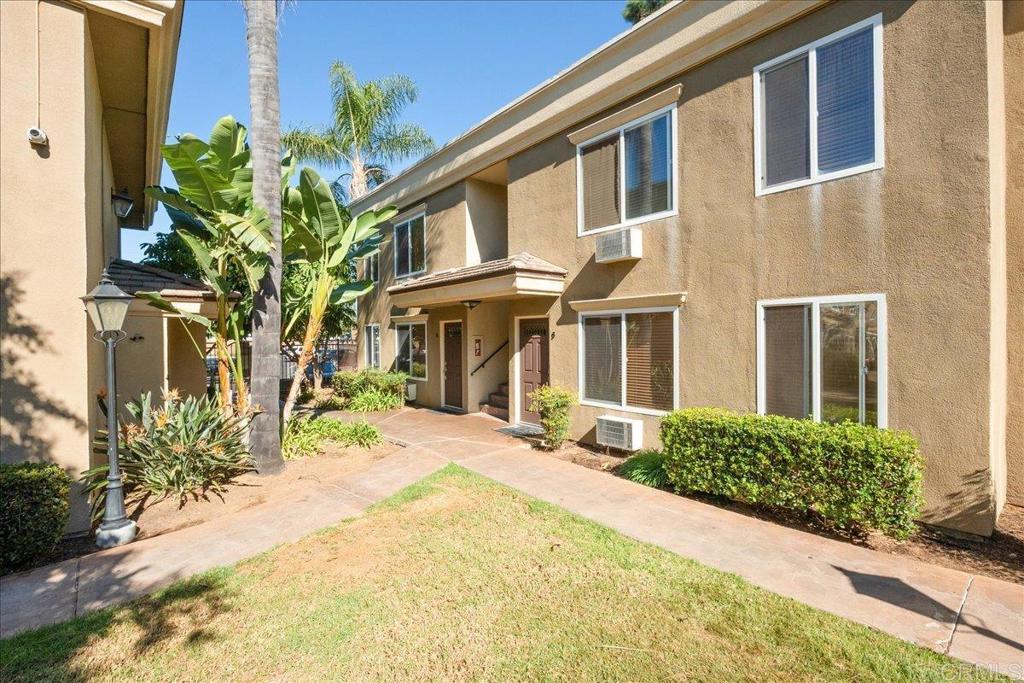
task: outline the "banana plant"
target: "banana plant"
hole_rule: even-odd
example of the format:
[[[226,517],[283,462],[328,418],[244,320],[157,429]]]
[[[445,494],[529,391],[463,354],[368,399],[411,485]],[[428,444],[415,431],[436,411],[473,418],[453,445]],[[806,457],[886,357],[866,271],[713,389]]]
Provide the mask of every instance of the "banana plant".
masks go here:
[[[273,246],[270,234],[270,220],[265,210],[252,204],[252,172],[246,128],[228,115],[216,121],[208,143],[191,134],[178,135],[176,143],[162,145],[161,152],[179,188],[152,186],[145,189],[146,194],[163,203],[171,219],[171,225],[192,252],[202,273],[202,281],[215,293],[216,319],[182,310],[156,292],[136,293],[157,309],[175,314],[188,321],[201,324],[213,337],[218,363],[219,403],[223,410],[245,413],[250,409],[242,365],[241,342],[243,326],[242,308],[234,303],[239,299],[248,300],[257,289],[269,262],[268,255]],[[283,162],[282,187],[287,187],[294,168],[294,161],[287,156]],[[247,291],[234,292],[229,277],[230,272],[239,273]],[[232,406],[230,382],[233,374],[235,385],[235,402]]]
[[[285,257],[289,267],[301,269],[301,291],[286,292],[285,308],[287,312],[282,338],[288,338],[297,322],[306,321],[301,349],[282,413],[284,425],[288,423],[307,366],[310,362],[329,307],[347,305],[372,290],[373,282],[368,280],[353,280],[355,260],[378,254],[383,237],[379,226],[397,213],[395,205],[378,210],[369,210],[350,220],[346,208],[339,204],[330,185],[311,168],[302,168],[297,188],[289,187],[284,190],[283,216]]]

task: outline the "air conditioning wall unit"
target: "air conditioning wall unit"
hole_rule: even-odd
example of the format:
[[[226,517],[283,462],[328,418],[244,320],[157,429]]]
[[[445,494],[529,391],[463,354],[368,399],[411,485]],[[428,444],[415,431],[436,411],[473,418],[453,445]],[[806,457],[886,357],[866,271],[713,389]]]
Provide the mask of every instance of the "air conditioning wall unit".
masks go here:
[[[597,239],[596,248],[596,262],[601,263],[611,263],[629,260],[637,260],[642,258],[642,230],[638,228],[628,228],[600,235]]]
[[[643,448],[643,436],[644,426],[642,420],[625,418],[609,415],[604,415],[597,418],[596,425],[597,440],[598,444],[626,451],[636,451]]]

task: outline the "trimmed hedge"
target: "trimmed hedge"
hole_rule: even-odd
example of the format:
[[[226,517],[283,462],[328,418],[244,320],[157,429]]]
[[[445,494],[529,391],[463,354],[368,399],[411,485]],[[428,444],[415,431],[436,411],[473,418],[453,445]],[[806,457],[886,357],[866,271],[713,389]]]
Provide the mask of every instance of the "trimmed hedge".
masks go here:
[[[50,555],[61,538],[69,518],[69,489],[72,479],[62,468],[54,464],[26,463],[0,464],[0,572],[5,573],[16,570]]]
[[[366,369],[358,371],[341,371],[336,373],[332,380],[332,385],[336,393],[347,400],[368,391],[375,390],[384,393],[396,395],[400,399],[399,404],[404,401],[408,374],[400,372],[386,372],[376,369]]]
[[[675,411],[662,419],[661,432],[667,477],[678,492],[699,491],[750,503],[817,513],[826,523],[842,529],[875,529],[900,539],[912,534],[922,506],[922,462],[916,440],[906,432],[871,427],[850,422],[831,424],[768,415],[740,414],[721,409],[701,408]]]

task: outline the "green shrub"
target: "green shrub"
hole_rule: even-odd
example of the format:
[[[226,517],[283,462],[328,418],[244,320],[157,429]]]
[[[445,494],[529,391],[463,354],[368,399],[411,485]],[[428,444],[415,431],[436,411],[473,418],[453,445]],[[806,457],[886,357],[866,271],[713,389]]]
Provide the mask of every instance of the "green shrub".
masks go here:
[[[323,389],[314,393],[311,399],[312,405],[314,409],[323,411],[330,410],[342,410],[345,406],[345,400],[330,389]]]
[[[26,463],[0,464],[0,572],[7,573],[48,557],[62,536],[69,517],[69,488],[71,480],[68,474],[56,464]]]
[[[665,456],[661,451],[653,450],[643,450],[626,460],[617,470],[617,474],[626,479],[654,488],[666,488],[669,483],[667,474],[665,470]]]
[[[569,409],[578,403],[576,394],[570,390],[548,385],[542,385],[528,395],[531,400],[530,410],[541,415],[541,425],[544,431],[544,444],[546,448],[553,450],[560,448],[568,438],[570,424]]]
[[[699,491],[750,503],[816,513],[828,524],[841,529],[876,529],[900,539],[912,533],[922,505],[922,463],[916,440],[906,432],[877,428],[850,422],[831,424],[773,416],[739,414],[726,410],[703,408],[676,411],[662,419],[661,432],[667,477],[678,492]]]
[[[348,423],[325,417],[292,419],[287,427],[283,441],[282,450],[285,458],[290,459],[319,455],[322,445],[326,441],[334,441],[346,446],[359,446],[368,449],[382,440],[382,435],[377,427],[362,420],[358,422]]]
[[[124,406],[135,420],[122,424],[119,445],[119,461],[126,496],[151,494],[159,498],[175,496],[183,503],[189,495],[198,496],[208,491],[221,492],[240,475],[255,469],[245,438],[249,418],[241,416],[225,416],[214,399],[206,396],[180,398],[172,390],[159,408],[153,407],[151,394],[147,393]],[[107,465],[105,463],[84,472],[82,479],[93,498],[93,518],[102,512],[106,490]],[[98,454],[106,454],[107,434],[102,430],[96,438],[94,451]]]
[[[390,410],[401,407],[405,401],[401,395],[377,388],[368,388],[351,397],[346,404],[347,409],[357,412],[378,412]]]
[[[370,368],[357,371],[340,371],[335,374],[331,382],[336,394],[344,399],[350,399],[369,390],[376,390],[381,392],[394,394],[404,401],[406,384],[408,380],[408,374],[400,372],[384,372],[378,369]]]

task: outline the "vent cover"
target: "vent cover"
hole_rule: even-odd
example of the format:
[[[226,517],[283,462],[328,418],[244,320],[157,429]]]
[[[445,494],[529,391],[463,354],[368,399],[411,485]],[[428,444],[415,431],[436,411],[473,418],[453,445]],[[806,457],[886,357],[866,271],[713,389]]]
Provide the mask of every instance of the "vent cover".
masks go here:
[[[642,258],[642,231],[637,228],[629,228],[601,235],[597,238],[596,251],[596,261],[600,263],[609,263],[627,260],[636,260]]]
[[[598,444],[626,451],[635,451],[642,449],[643,433],[643,420],[622,418],[608,415],[597,417],[596,425],[597,439]]]

